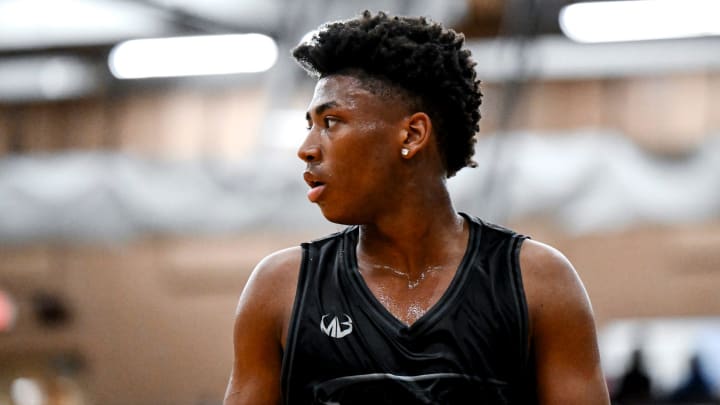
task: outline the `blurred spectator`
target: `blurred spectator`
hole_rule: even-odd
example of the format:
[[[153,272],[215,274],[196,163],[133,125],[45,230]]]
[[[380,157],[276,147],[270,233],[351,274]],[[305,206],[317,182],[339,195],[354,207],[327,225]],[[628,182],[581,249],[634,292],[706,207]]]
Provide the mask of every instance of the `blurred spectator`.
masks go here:
[[[652,403],[653,398],[651,394],[651,381],[644,364],[643,352],[639,349],[635,349],[632,354],[630,364],[626,372],[621,378],[617,389],[612,397],[613,403],[618,405],[647,404]]]
[[[690,364],[688,376],[685,380],[669,397],[669,402],[676,403],[684,403],[703,404],[720,403],[720,400],[714,396],[709,382],[703,372],[699,355],[695,355],[690,358]]]

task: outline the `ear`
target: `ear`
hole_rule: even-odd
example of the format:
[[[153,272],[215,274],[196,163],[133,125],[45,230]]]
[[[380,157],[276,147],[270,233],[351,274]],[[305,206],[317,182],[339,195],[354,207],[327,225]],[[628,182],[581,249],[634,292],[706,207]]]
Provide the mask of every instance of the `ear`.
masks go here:
[[[406,118],[406,124],[403,132],[403,136],[401,148],[409,151],[403,154],[403,158],[410,159],[418,152],[423,149],[426,148],[430,141],[432,130],[432,123],[430,117],[425,113],[421,112],[417,112]]]

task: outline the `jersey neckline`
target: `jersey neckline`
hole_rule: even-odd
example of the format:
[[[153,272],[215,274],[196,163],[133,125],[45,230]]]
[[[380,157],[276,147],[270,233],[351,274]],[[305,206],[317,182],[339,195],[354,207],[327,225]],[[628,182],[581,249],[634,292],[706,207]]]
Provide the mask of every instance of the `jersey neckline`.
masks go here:
[[[466,283],[464,282],[469,272],[469,268],[474,261],[478,251],[477,247],[481,236],[481,230],[479,224],[468,215],[461,212],[459,214],[468,222],[469,234],[463,257],[449,285],[439,299],[419,318],[413,323],[408,325],[398,318],[387,309],[369,287],[360,273],[357,261],[356,252],[359,230],[357,226],[351,227],[343,240],[343,249],[346,253],[345,258],[345,269],[349,274],[352,286],[357,290],[364,301],[363,303],[381,319],[387,328],[399,335],[418,335],[436,323],[443,315],[460,294]]]

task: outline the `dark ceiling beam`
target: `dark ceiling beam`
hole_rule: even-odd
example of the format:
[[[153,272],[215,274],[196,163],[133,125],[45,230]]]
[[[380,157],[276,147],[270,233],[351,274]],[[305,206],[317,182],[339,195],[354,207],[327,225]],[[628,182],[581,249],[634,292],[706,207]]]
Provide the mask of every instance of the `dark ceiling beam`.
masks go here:
[[[547,34],[559,34],[558,16],[561,8],[565,5],[576,1],[570,0],[467,0],[469,12],[465,18],[455,29],[462,32],[469,38],[481,38],[511,36],[531,36]]]
[[[64,45],[10,49],[0,49],[0,59],[9,58],[35,56],[57,56],[70,54],[88,58],[107,58],[110,50],[114,44],[70,45]]]

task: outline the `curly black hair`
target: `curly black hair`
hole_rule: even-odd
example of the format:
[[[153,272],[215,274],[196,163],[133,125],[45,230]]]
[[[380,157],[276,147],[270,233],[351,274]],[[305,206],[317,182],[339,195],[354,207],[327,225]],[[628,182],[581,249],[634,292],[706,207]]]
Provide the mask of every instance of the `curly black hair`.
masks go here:
[[[472,159],[480,115],[479,109],[482,95],[470,51],[463,48],[465,36],[425,18],[390,16],[382,11],[373,16],[368,10],[356,18],[324,24],[315,32],[310,40],[303,42],[293,49],[292,54],[296,60],[311,76],[318,78],[345,72],[360,72],[360,80],[366,75],[400,89],[411,98],[406,100],[410,105],[427,113],[433,122],[440,151],[444,159],[447,177],[451,177],[464,167],[477,165]]]

